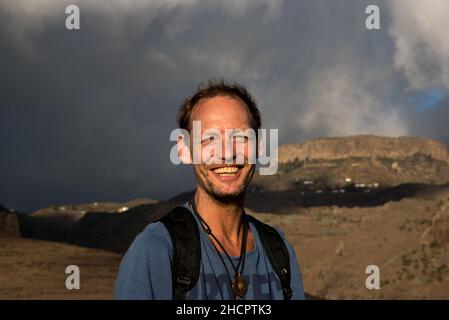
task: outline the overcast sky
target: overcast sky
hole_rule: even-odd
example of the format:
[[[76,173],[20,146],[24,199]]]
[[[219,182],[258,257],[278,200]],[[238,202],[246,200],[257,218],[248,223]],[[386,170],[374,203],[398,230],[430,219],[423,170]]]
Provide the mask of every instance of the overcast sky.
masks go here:
[[[140,197],[165,199],[194,187],[191,168],[171,165],[169,133],[176,128],[175,115],[184,98],[193,93],[199,82],[221,77],[243,83],[255,95],[262,113],[264,128],[279,128],[280,143],[300,142],[309,138],[358,134],[413,135],[449,141],[449,0],[392,0],[388,1],[332,0],[287,1],[235,0],[89,0],[68,1],[62,0],[0,0],[0,204],[26,212],[50,205],[98,201],[122,201]],[[66,30],[65,7],[77,3],[81,12],[81,30]],[[367,30],[365,9],[370,3],[380,7],[380,30]]]

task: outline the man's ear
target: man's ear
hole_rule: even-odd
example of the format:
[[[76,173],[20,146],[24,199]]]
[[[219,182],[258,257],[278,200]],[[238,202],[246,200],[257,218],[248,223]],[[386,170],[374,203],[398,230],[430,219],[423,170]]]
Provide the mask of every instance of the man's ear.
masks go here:
[[[182,162],[182,163],[187,164],[192,164],[192,159],[188,145],[186,143],[185,138],[183,135],[179,135],[177,143],[178,155]]]

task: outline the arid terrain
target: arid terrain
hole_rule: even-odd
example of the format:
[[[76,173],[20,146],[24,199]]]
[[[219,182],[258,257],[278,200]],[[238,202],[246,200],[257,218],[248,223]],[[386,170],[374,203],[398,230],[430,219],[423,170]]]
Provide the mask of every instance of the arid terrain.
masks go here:
[[[293,210],[295,214],[276,215],[259,213],[254,215],[267,223],[281,227],[294,247],[302,270],[304,286],[307,291],[314,295],[330,299],[449,299],[449,188],[444,188],[441,192],[430,195],[423,195],[390,202],[374,207],[341,208],[336,206],[327,206]],[[377,265],[380,269],[380,290],[368,290],[365,286],[366,277],[365,270],[368,265]]]
[[[449,299],[449,153],[443,144],[431,140],[408,138],[379,138],[368,135],[342,139],[322,139],[280,149],[279,173],[273,176],[257,176],[250,188],[246,204],[248,213],[283,230],[295,249],[302,273],[305,291],[314,296],[327,299]],[[117,270],[122,256],[138,232],[148,224],[191,197],[192,192],[186,192],[166,201],[140,199],[124,203],[99,203],[76,205],[55,205],[24,216],[0,206],[0,299],[30,298],[41,299],[109,299],[113,297],[113,286]],[[72,263],[81,267],[81,289],[69,291],[65,287],[65,267]],[[369,290],[365,287],[366,269],[371,264],[380,268],[380,290]]]
[[[0,299],[113,299],[113,291],[114,281],[121,258],[120,254],[94,249],[90,249],[66,244],[21,238],[10,238],[0,237]],[[77,265],[80,269],[80,290],[67,290],[65,286],[66,277],[65,270],[68,265]]]

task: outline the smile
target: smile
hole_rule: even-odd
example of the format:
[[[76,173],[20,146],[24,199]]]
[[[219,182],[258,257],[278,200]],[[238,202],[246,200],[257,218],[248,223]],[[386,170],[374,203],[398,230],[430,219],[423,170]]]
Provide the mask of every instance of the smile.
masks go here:
[[[221,178],[227,180],[237,178],[240,174],[240,169],[243,167],[235,166],[226,166],[224,167],[220,167],[210,170],[212,171]]]

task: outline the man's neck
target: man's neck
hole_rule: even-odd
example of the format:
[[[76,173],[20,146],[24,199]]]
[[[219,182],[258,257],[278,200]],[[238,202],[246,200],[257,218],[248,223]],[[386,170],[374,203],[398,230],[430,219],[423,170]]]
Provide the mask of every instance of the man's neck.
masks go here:
[[[213,233],[219,240],[234,246],[240,246],[242,238],[241,218],[242,218],[244,202],[243,201],[243,197],[234,201],[226,201],[224,202],[214,198],[205,192],[202,188],[198,187],[194,198],[197,211],[208,225]]]

